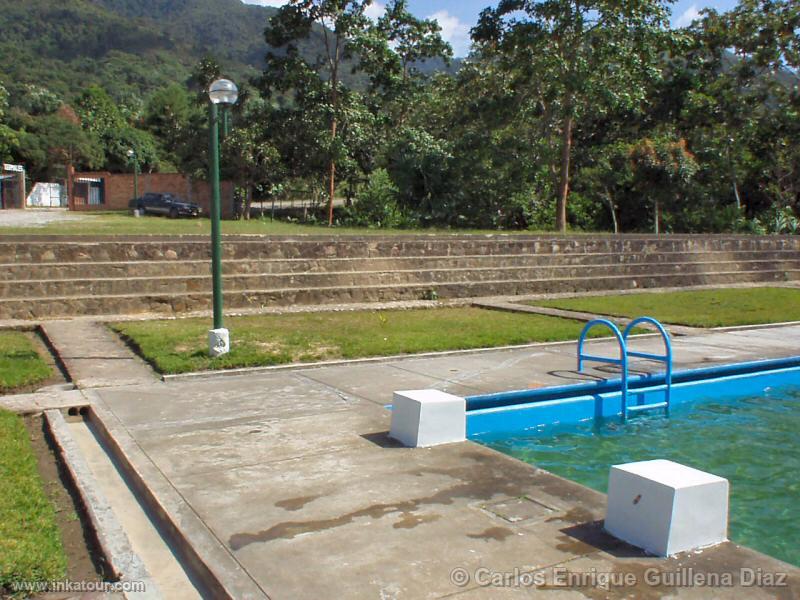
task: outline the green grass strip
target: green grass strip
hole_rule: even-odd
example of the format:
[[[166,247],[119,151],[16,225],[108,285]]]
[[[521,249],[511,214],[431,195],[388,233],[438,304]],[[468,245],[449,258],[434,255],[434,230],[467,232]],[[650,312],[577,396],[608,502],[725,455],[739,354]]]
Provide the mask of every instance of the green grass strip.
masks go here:
[[[587,312],[597,314],[625,317],[651,316],[663,322],[703,328],[774,323],[800,320],[800,289],[763,287],[765,288],[729,288],[709,290],[695,290],[568,298],[531,302],[532,305]]]
[[[363,312],[329,312],[231,317],[224,323],[231,330],[232,352],[214,360],[207,356],[207,333],[210,327],[209,319],[190,319],[119,323],[111,326],[126,338],[159,372],[173,374],[203,370],[258,366],[336,359],[351,359],[365,357],[463,349],[486,348],[508,345],[576,339],[584,323],[567,319],[531,314],[502,312],[471,308],[394,310]]]
[[[80,213],[78,218],[49,223],[38,226],[0,226],[0,235],[210,235],[210,220],[206,218],[169,219],[165,217],[147,216],[137,218],[123,212],[103,212],[99,213]],[[508,231],[490,230],[433,228],[427,229],[389,229],[358,227],[338,227],[330,228],[322,224],[316,225],[265,219],[223,220],[221,233],[233,235],[320,235],[328,237],[342,235],[409,235],[426,234],[449,235],[474,234],[531,234],[536,232],[529,230],[516,230]]]
[[[0,332],[0,392],[7,392],[46,380],[52,374],[52,370],[38,352],[33,342],[25,333],[16,331]]]
[[[37,462],[32,450],[27,431],[21,417],[0,409],[0,596],[4,587],[8,590],[13,583],[29,581],[48,581],[64,578],[66,571],[66,557],[62,544],[53,506],[44,493],[42,480],[37,469]]]

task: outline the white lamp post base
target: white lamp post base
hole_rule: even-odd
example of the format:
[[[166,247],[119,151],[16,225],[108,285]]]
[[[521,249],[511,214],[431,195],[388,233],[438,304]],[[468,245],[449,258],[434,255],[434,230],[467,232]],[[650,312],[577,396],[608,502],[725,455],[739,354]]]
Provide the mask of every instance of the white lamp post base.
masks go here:
[[[217,357],[226,354],[230,351],[230,339],[228,329],[224,328],[214,329],[208,331],[209,353],[210,357]]]

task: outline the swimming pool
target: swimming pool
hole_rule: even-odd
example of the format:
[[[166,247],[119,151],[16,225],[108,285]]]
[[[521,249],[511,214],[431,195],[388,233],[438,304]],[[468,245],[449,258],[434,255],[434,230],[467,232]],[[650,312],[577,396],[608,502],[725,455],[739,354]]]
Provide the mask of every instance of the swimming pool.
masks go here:
[[[725,477],[731,482],[729,535],[732,540],[800,567],[800,475],[800,365],[800,358],[735,365],[677,373],[669,418],[660,410],[647,411],[622,423],[617,414],[620,398],[613,381],[507,394],[504,399],[515,403],[503,406],[500,395],[468,397],[467,427],[470,439],[605,493],[610,465],[659,458],[665,458]],[[648,403],[657,399],[648,390],[649,379],[641,378],[630,395],[630,403]],[[569,389],[581,392],[570,396]]]

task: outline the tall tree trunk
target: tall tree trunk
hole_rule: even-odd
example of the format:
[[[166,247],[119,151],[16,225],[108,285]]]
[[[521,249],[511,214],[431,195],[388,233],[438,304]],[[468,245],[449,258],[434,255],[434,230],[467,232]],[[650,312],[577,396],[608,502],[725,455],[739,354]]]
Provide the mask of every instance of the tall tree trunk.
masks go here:
[[[737,210],[741,210],[741,201],[738,186],[735,168],[731,153],[731,148],[729,143],[727,150],[727,156],[729,165],[729,174],[731,181]]]
[[[618,222],[616,214],[615,206],[611,195],[607,188],[605,190],[605,198],[609,208],[612,220],[614,234],[618,234],[619,232]]]
[[[660,232],[660,201],[656,197],[654,208],[654,232],[657,236]]]
[[[573,117],[569,115],[565,117],[562,134],[562,151],[560,169],[560,181],[557,201],[556,222],[557,229],[562,233],[566,232],[567,218],[566,208],[569,191],[570,156],[571,152],[572,140]]]
[[[251,211],[253,196],[253,185],[249,182],[246,188],[246,193],[244,209],[244,220],[250,220],[251,216]]]
[[[333,226],[333,217],[336,170],[336,165],[335,160],[331,157],[329,168],[329,188],[328,225]],[[334,118],[332,122],[331,131],[332,142],[335,142],[337,130],[337,120]]]

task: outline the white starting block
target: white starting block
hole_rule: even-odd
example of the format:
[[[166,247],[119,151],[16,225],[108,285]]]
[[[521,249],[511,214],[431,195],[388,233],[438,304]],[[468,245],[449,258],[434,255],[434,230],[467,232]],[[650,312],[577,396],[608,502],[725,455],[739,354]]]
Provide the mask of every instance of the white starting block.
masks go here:
[[[609,479],[607,515],[604,528],[614,536],[655,555],[665,556],[721,543],[727,539],[729,484],[726,479],[667,460],[652,460],[612,466]]]
[[[423,447],[466,440],[466,399],[437,390],[426,389],[394,392],[390,436],[408,447]]]

